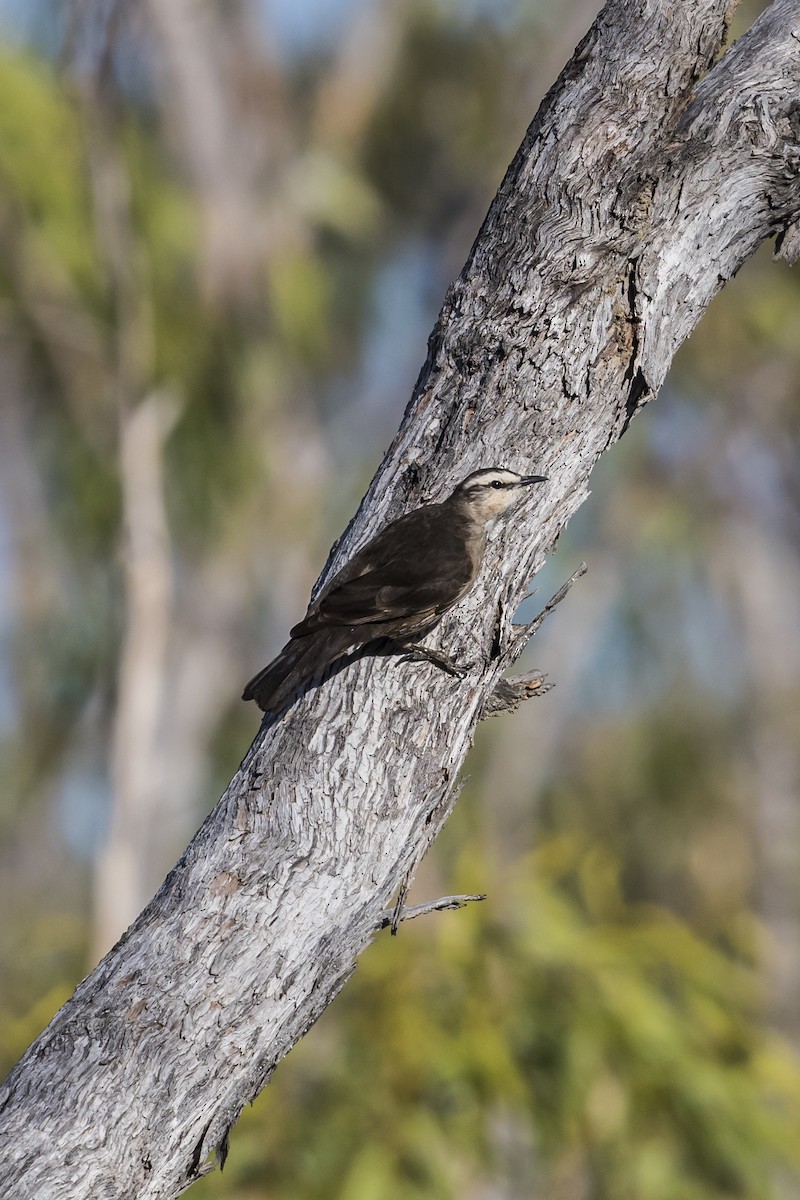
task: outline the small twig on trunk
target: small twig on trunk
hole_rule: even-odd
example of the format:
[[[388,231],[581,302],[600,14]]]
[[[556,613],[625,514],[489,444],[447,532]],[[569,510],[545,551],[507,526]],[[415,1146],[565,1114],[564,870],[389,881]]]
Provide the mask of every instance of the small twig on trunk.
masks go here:
[[[547,676],[537,669],[528,673],[501,679],[487,698],[480,713],[480,719],[516,711],[523,701],[546,694],[556,685],[547,681]]]
[[[512,626],[513,633],[502,656],[505,665],[509,665],[516,661],[530,638],[534,636],[546,619],[564,599],[575,582],[587,572],[587,564],[583,561],[533,620],[526,623]]]
[[[437,900],[409,907],[403,907],[400,913],[396,913],[396,907],[383,913],[375,929],[383,929],[394,925],[395,921],[407,921],[434,912],[461,909],[471,902],[478,902],[486,899],[486,894],[464,894],[444,897]]]

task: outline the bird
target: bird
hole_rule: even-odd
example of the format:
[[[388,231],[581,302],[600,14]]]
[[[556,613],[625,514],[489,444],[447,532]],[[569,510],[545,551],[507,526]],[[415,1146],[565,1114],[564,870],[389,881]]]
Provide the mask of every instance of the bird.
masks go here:
[[[474,585],[485,553],[488,532],[499,516],[514,505],[530,486],[548,481],[546,475],[521,475],[502,466],[477,469],[461,481],[444,501],[423,505],[390,522],[353,555],[310,604],[305,617],[290,630],[290,640],[277,657],[248,681],[241,699],[254,700],[265,714],[275,712],[346,653],[383,641],[388,648],[410,658],[427,660],[454,675],[462,675],[465,670],[441,654],[417,644]]]

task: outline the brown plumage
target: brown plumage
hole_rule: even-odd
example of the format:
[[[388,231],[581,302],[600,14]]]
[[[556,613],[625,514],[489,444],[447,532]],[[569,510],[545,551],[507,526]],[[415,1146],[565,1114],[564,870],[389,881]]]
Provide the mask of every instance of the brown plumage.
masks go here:
[[[440,656],[414,646],[413,641],[431,630],[445,612],[464,596],[477,577],[485,549],[487,533],[495,518],[512,505],[531,484],[544,481],[543,476],[522,476],[500,467],[476,471],[461,482],[444,502],[423,506],[388,524],[337,573],[308,609],[305,619],[291,629],[291,639],[278,656],[249,681],[242,696],[246,700],[254,699],[264,712],[277,711],[292,695],[347,652],[384,638],[457,674],[459,669]]]

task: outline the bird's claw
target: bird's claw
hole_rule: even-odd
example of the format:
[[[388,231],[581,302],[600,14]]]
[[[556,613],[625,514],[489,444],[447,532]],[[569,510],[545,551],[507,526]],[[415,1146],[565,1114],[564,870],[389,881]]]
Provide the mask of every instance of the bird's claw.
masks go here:
[[[459,664],[444,656],[425,647],[414,647],[402,654],[400,661],[406,662],[417,661],[427,661],[441,669],[446,673],[461,679],[474,669],[475,663]]]

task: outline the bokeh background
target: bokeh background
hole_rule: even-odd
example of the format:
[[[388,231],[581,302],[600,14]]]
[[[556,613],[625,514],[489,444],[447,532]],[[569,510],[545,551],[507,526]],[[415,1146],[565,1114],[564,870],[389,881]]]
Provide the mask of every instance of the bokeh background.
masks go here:
[[[1,0],[0,33],[0,1074],[6,1071],[151,895],[235,770],[259,724],[257,710],[238,701],[242,683],[279,647],[398,424],[448,281],[458,272],[494,191],[537,105],[600,6],[575,0]],[[526,661],[548,671],[558,687],[516,714],[481,726],[457,812],[418,877],[414,901],[458,890],[489,892],[483,906],[429,918],[375,941],[346,988],[235,1129],[227,1169],[193,1188],[193,1197],[239,1200],[696,1200],[797,1196],[800,1183],[800,422],[800,276],[764,249],[723,292],[677,360],[663,393],[594,471],[594,491],[538,581],[541,601],[585,558],[590,571],[537,636]],[[744,5],[735,32],[758,11]]]

